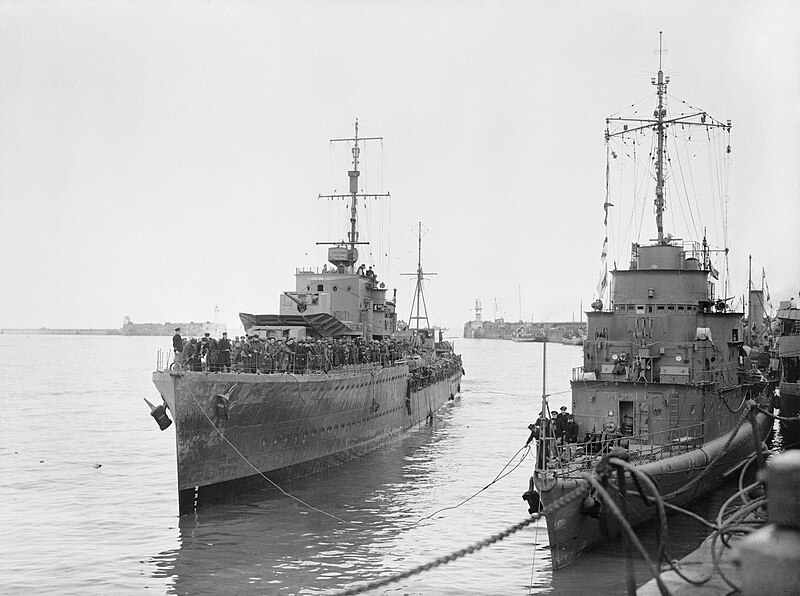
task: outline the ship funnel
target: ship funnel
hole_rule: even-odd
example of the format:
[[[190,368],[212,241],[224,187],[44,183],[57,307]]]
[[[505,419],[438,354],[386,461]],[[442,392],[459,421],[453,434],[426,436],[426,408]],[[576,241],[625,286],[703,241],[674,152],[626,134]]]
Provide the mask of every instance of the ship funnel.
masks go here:
[[[172,423],[172,421],[168,416],[165,408],[163,404],[161,405],[155,406],[145,398],[143,398],[152,411],[150,413],[156,421],[162,431],[169,427]]]

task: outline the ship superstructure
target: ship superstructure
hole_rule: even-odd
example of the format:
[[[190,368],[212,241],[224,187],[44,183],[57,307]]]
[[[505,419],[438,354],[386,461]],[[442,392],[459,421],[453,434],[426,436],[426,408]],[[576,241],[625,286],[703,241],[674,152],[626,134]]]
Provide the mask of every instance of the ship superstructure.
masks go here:
[[[331,140],[352,142],[352,167],[348,172],[350,184],[348,195],[320,195],[326,198],[347,198],[350,202],[350,228],[347,239],[329,243],[328,262],[321,272],[297,269],[295,290],[282,293],[278,314],[239,314],[248,337],[242,346],[234,347],[230,368],[193,356],[161,354],[153,380],[164,403],[152,411],[162,428],[168,427],[164,407],[172,414],[175,424],[180,512],[188,512],[204,502],[323,470],[368,452],[422,422],[431,421],[436,410],[460,393],[461,361],[449,345],[433,343],[427,334],[398,337],[394,294],[388,299],[386,286],[369,267],[357,266],[359,255],[358,200],[366,196],[358,190],[360,145],[372,138],[359,137],[357,120],[354,138]]]
[[[707,492],[742,464],[754,450],[753,427],[742,420],[744,401],[755,397],[768,407],[769,380],[749,362],[742,312],[732,312],[715,287],[718,275],[707,240],[683,241],[664,231],[668,131],[674,127],[697,127],[729,133],[732,124],[715,120],[702,111],[669,116],[665,99],[669,81],[660,66],[654,81],[657,99],[652,118],[608,118],[606,141],[625,143],[632,135],[653,132],[656,237],[648,243],[633,243],[628,269],[614,268],[606,302],[607,274],[602,275],[593,309],[587,313],[588,334],[583,343],[583,365],[573,371],[571,386],[571,411],[578,426],[572,437],[558,436],[559,420],[551,420],[545,399],[540,426],[537,467],[532,480],[545,506],[579,487],[582,473],[612,448],[622,448],[632,462],[651,477],[665,500],[682,505]],[[570,563],[586,549],[604,540],[600,518],[605,517],[598,499],[590,494],[587,500],[579,499],[546,517],[555,570]],[[654,506],[632,498],[628,504],[632,524],[652,518]],[[760,439],[769,432],[769,418],[759,413],[756,425]]]

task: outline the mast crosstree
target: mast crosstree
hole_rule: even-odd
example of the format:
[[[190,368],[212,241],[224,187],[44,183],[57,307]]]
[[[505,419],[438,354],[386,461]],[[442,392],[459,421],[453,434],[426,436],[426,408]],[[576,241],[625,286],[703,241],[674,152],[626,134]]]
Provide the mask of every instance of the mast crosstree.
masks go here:
[[[732,127],[730,119],[725,124],[712,118],[704,111],[680,115],[668,118],[665,103],[670,76],[664,74],[662,69],[661,56],[667,51],[662,49],[662,31],[659,35],[659,69],[656,77],[651,77],[651,84],[656,86],[657,106],[653,113],[653,118],[607,118],[605,136],[607,143],[611,138],[629,134],[640,130],[651,129],[656,133],[657,145],[655,161],[656,194],[655,201],[656,224],[659,244],[667,244],[671,238],[669,235],[665,236],[663,228],[663,213],[666,209],[665,182],[666,133],[668,128],[677,124],[688,127],[695,126],[709,128],[719,128],[729,133]],[[611,132],[608,126],[612,123],[629,123],[633,125],[623,124],[620,130]],[[730,153],[730,145],[726,151]]]
[[[348,171],[349,181],[349,194],[339,194],[319,195],[319,199],[350,199],[350,228],[347,241],[342,240],[337,242],[317,242],[317,245],[335,245],[335,248],[329,249],[329,261],[338,267],[350,267],[358,261],[357,245],[369,244],[369,242],[359,242],[357,203],[358,198],[379,198],[390,197],[390,193],[360,193],[358,181],[360,175],[359,166],[360,153],[361,149],[358,142],[375,141],[383,141],[383,137],[359,137],[358,129],[359,125],[357,118],[354,124],[354,137],[331,139],[330,143],[341,142],[352,142],[352,169]]]

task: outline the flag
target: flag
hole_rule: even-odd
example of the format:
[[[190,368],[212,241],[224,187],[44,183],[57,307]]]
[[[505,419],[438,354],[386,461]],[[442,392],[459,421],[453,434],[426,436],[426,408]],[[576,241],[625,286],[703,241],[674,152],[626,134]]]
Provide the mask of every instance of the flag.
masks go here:
[[[719,273],[718,271],[710,261],[709,262],[709,266],[711,275],[715,278],[713,279],[719,279]]]
[[[606,237],[603,244],[601,255],[601,262],[604,263],[606,262],[606,258],[608,253],[608,241],[607,237]]]
[[[608,281],[607,274],[607,270],[605,270],[599,282],[598,283],[597,288],[598,294],[602,297],[604,294]]]
[[[604,210],[605,214],[604,221],[604,225],[607,225],[608,212],[608,208],[614,206],[613,204],[609,202],[605,202],[604,205]]]
[[[762,268],[762,280],[765,292],[766,301],[768,304],[770,300],[770,296],[767,281],[766,283],[765,271],[763,267]]]

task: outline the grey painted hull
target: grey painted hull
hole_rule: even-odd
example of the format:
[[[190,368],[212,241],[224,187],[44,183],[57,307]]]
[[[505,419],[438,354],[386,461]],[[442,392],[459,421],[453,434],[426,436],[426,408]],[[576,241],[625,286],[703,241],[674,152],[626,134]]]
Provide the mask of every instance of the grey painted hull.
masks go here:
[[[637,466],[643,472],[650,476],[662,496],[672,504],[683,506],[700,497],[716,487],[727,477],[737,471],[755,451],[752,426],[748,421],[739,428],[735,437],[724,453],[702,479],[693,485],[687,486],[692,479],[707,469],[710,462],[719,455],[729,438],[729,434],[720,436],[698,448],[675,456]],[[554,570],[572,563],[582,552],[606,540],[602,530],[600,519],[588,515],[581,510],[583,499],[577,499],[548,517],[547,524]],[[551,472],[536,471],[534,478],[535,485],[545,506],[574,490],[580,481],[576,478],[554,478]],[[657,513],[656,507],[646,505],[643,500],[632,494],[638,489],[626,473],[628,520],[634,527],[654,518]],[[757,417],[759,433],[762,440],[768,436],[772,426],[772,420],[760,413]],[[609,535],[619,534],[620,527],[609,513],[607,517]],[[609,491],[619,505],[620,496],[614,479],[609,485]]]
[[[425,420],[460,391],[461,370],[420,389],[410,388],[408,366],[391,367],[357,367],[316,374],[296,375],[289,374],[261,375],[239,373],[155,372],[153,381],[171,413],[175,424],[180,512],[188,511],[205,502],[268,484],[261,474],[277,482],[318,472],[364,454]]]

